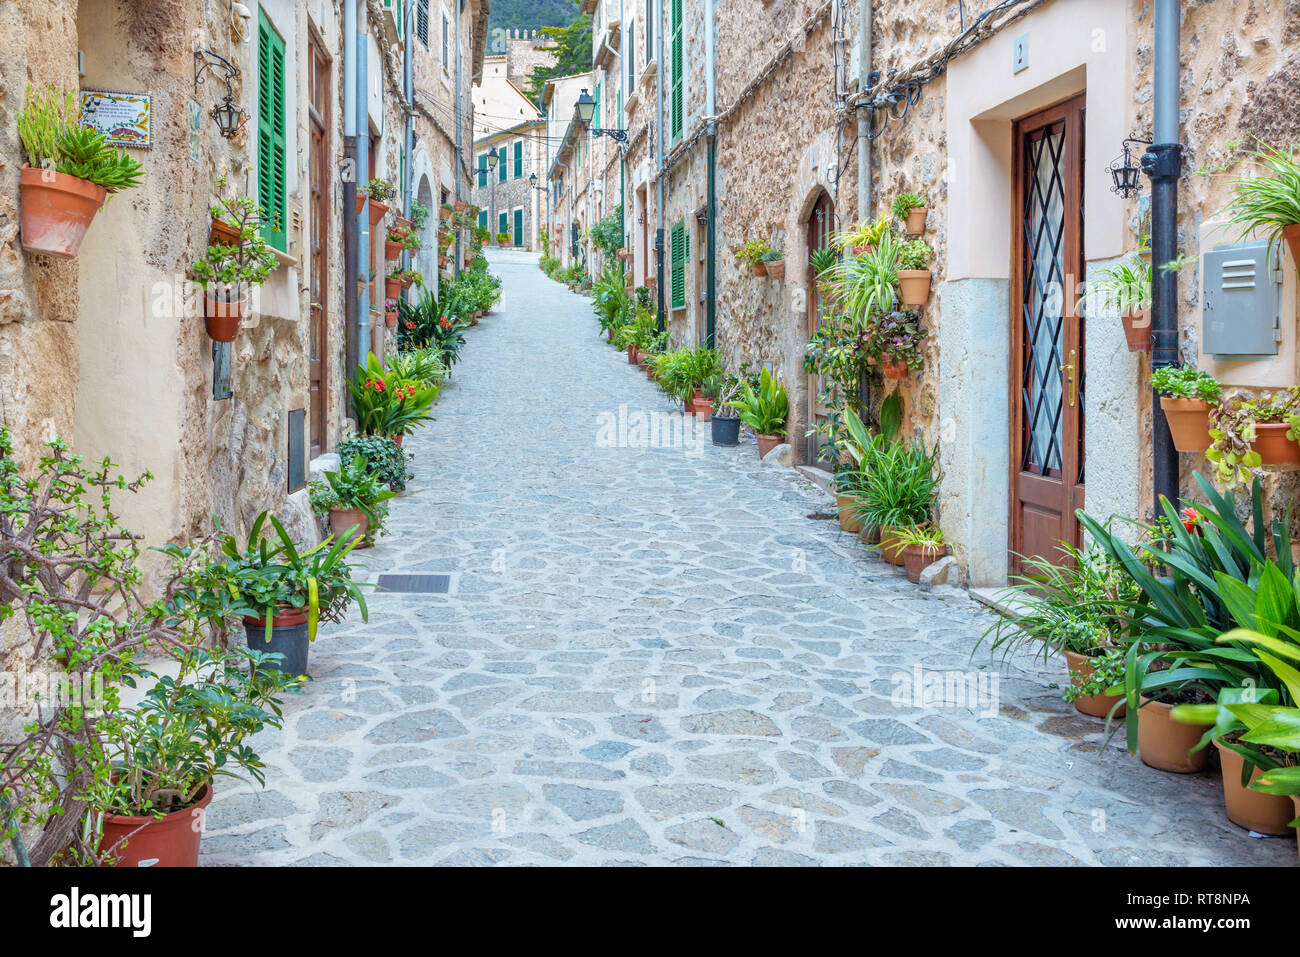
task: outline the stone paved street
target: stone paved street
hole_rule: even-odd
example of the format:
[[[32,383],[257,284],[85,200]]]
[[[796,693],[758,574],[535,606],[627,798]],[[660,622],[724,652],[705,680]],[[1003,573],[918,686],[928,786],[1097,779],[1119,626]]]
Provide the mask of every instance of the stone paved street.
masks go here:
[[[829,511],[829,499],[792,469],[760,465],[751,437],[736,449],[700,448],[625,448],[597,442],[600,413],[673,411],[642,372],[602,342],[588,302],[540,274],[534,257],[493,252],[491,267],[505,278],[505,301],[475,329],[429,427],[411,439],[416,477],[408,494],[394,502],[390,536],[362,557],[370,581],[382,572],[450,574],[450,595],[374,594],[370,621],[323,627],[311,653],[313,683],[288,703],[285,729],[259,739],[268,774],[265,792],[223,779],[206,821],[205,864],[1150,864],[1293,864],[1294,839],[1253,840],[1224,818],[1217,773],[1184,778],[1148,769],[1059,698],[1063,667],[1026,658],[1004,664],[970,652],[988,614],[956,587],[922,591],[815,513]],[[1000,708],[914,706],[905,698],[915,669],[999,677]]]

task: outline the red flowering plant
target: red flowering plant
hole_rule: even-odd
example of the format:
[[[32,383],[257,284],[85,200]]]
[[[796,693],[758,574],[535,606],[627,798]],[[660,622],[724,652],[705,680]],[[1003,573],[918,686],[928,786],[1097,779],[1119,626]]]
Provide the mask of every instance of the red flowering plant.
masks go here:
[[[438,395],[438,388],[402,378],[384,367],[373,353],[369,353],[365,364],[358,368],[348,384],[356,417],[356,429],[359,434],[395,436],[412,432],[418,424],[433,419],[429,411]]]

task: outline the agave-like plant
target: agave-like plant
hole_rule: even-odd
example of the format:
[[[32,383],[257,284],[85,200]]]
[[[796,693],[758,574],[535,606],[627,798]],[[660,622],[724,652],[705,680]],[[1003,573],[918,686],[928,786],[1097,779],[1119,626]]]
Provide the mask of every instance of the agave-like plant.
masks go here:
[[[1280,149],[1257,139],[1258,147],[1243,150],[1266,175],[1238,178],[1230,184],[1231,193],[1227,209],[1229,213],[1228,225],[1240,227],[1240,237],[1245,237],[1259,227],[1267,228],[1269,243],[1279,243],[1286,228],[1300,223],[1300,165],[1295,160],[1293,151]]]

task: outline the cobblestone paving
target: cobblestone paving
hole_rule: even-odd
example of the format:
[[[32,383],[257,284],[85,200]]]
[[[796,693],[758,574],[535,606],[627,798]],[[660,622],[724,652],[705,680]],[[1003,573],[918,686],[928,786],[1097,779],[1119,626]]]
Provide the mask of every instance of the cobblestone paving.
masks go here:
[[[600,341],[588,302],[542,276],[532,258],[496,253],[493,266],[506,280],[505,302],[476,328],[431,426],[411,439],[417,479],[394,505],[390,536],[364,555],[367,579],[383,572],[451,574],[449,596],[375,594],[369,619],[323,628],[311,652],[312,684],[289,702],[285,729],[260,738],[269,774],[265,791],[223,782],[208,814],[204,864],[492,864],[1230,864],[1295,862],[1294,840],[1254,840],[1225,820],[1215,775],[1171,776],[1145,767],[1059,699],[1062,667],[1027,659],[1004,664],[970,651],[987,615],[957,588],[923,591],[812,513],[828,511],[829,500],[792,470],[760,465],[751,438],[736,448],[610,448],[597,440],[599,414],[672,411],[641,372]],[[999,681],[1000,708],[912,705],[907,694],[918,668],[926,675],[952,670]]]

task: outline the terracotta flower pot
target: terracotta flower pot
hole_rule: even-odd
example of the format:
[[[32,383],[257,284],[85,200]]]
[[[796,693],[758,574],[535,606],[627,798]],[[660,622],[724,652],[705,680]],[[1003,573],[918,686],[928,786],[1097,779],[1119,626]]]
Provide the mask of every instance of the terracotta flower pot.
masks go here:
[[[367,199],[367,194],[359,190],[356,195],[356,213],[359,215],[365,207]]]
[[[408,234],[413,226],[412,220],[399,214],[394,214],[394,220],[393,231],[404,236]]]
[[[611,327],[606,329],[607,335],[607,342],[612,342],[613,336],[613,328]]]
[[[1180,399],[1162,396],[1160,402],[1170,429],[1175,447],[1179,452],[1201,453],[1208,449],[1211,440],[1208,431],[1208,418],[1210,407],[1206,401],[1193,399]]]
[[[461,201],[459,200],[454,203],[454,208],[456,212],[465,212],[468,208],[468,203],[465,201]]]
[[[852,250],[854,255],[857,256],[867,255],[873,253],[876,248],[876,244],[867,244],[869,245],[853,246]]]
[[[909,372],[909,367],[906,361],[885,360],[880,363],[884,378],[892,380],[898,380],[907,379]]]
[[[925,232],[928,210],[928,206],[920,206],[909,210],[906,223],[906,231],[910,234],[915,235],[920,234]]]
[[[397,311],[385,311],[385,324],[387,328],[395,328],[397,324],[398,315]]]
[[[879,548],[877,549],[885,560],[892,565],[899,567],[903,567],[905,563],[904,556],[904,547],[897,539],[895,529],[891,527],[881,527],[879,531]]]
[[[1123,695],[1108,696],[1104,695],[1089,695],[1076,698],[1073,704],[1077,711],[1088,716],[1103,718],[1107,716],[1115,703],[1123,700]],[[1072,686],[1077,686],[1090,678],[1094,671],[1094,659],[1071,651],[1065,651],[1066,663]],[[1115,712],[1114,718],[1123,717],[1126,711],[1126,705],[1121,705]]]
[[[1283,236],[1285,241],[1289,247],[1296,261],[1297,269],[1300,270],[1300,224],[1294,224],[1283,228]]]
[[[1241,786],[1241,782],[1244,760],[1241,755],[1221,743],[1220,739],[1215,739],[1213,743],[1218,751],[1221,765],[1226,814],[1232,822],[1242,827],[1262,834],[1287,835],[1293,833],[1288,823],[1294,818],[1292,801],[1288,796],[1272,795]],[[1261,771],[1256,766],[1251,775],[1252,782],[1259,777]]]
[[[766,262],[766,273],[768,278],[776,280],[782,280],[784,276],[785,266],[784,260],[774,260]]]
[[[947,546],[937,548],[932,546],[916,545],[907,545],[902,550],[903,563],[908,580],[913,584],[919,584],[922,571],[947,553]]]
[[[398,447],[402,447],[405,435],[404,433],[399,433],[391,436],[390,437],[392,440]]]
[[[754,277],[765,277],[767,274],[766,263],[762,261],[759,261],[752,264],[751,270]]]
[[[931,279],[931,270],[918,270],[898,269],[898,275],[901,298],[905,304],[915,306],[924,306],[928,301],[930,295]]]
[[[71,175],[34,168],[24,163],[20,173],[20,221],[22,246],[29,251],[65,258],[75,257],[92,219],[105,201],[107,193],[103,187]]]
[[[1286,423],[1255,423],[1256,438],[1251,447],[1261,455],[1264,465],[1283,465],[1300,464],[1300,443],[1287,439],[1285,434],[1289,427]]]
[[[118,867],[197,867],[204,815],[213,793],[211,783],[206,783],[199,792],[196,801],[188,807],[165,814],[161,819],[151,816],[104,815],[101,849],[107,850],[120,840],[125,839],[114,851]]]
[[[1136,312],[1129,312],[1121,316],[1121,320],[1128,349],[1131,352],[1149,352],[1151,342],[1151,310],[1141,310]]]
[[[694,414],[697,419],[707,421],[709,420],[712,414],[713,404],[711,400],[705,399],[694,401]]]
[[[629,345],[627,348],[627,360],[629,364],[635,365],[637,362],[638,351],[636,345]]]
[[[330,509],[329,514],[329,523],[331,534],[341,538],[353,525],[360,527],[348,540],[360,538],[362,541],[358,547],[368,547],[369,520],[365,512],[359,509]]]
[[[402,248],[400,242],[385,239],[385,261],[396,261],[400,259]]]
[[[390,208],[387,204],[372,200],[369,205],[369,222],[372,227],[378,224],[388,212]]]
[[[1138,732],[1140,758],[1147,766],[1175,773],[1194,773],[1203,770],[1208,760],[1208,749],[1190,753],[1210,726],[1189,724],[1172,720],[1171,705],[1141,697],[1140,702]]]
[[[218,289],[205,290],[205,326],[209,337],[218,342],[233,342],[237,335],[241,321],[247,308],[247,294],[236,299],[228,298],[228,294]]]
[[[386,278],[384,286],[385,290],[385,298],[390,299],[396,299],[400,294],[402,288],[402,284],[400,280],[392,278]]]
[[[853,496],[842,493],[836,493],[836,499],[839,523],[841,530],[853,533],[861,533],[863,526],[862,518],[853,507],[855,500]]]
[[[409,288],[413,284],[414,280],[413,278],[404,276],[398,280],[402,288]]]
[[[784,439],[783,435],[775,435],[755,433],[758,449],[758,453],[761,460],[778,445],[783,443]]]
[[[236,227],[214,216],[211,221],[208,245],[237,245],[240,241],[240,232]]]
[[[446,269],[450,265],[451,257],[447,255],[439,255],[439,269]]]

